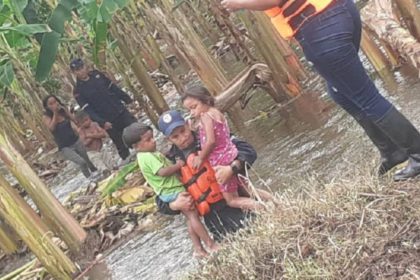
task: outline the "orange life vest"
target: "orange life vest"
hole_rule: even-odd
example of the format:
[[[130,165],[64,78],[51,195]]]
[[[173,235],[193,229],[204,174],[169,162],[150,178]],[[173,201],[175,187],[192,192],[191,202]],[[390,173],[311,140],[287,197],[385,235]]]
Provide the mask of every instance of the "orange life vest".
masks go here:
[[[181,180],[184,185],[194,200],[198,211],[201,216],[203,216],[210,212],[210,205],[215,203],[223,199],[223,196],[221,192],[220,187],[216,180],[214,171],[209,162],[205,161],[198,170],[192,168],[192,161],[194,157],[194,154],[190,154],[187,158],[186,164],[181,168]]]
[[[282,37],[287,38],[293,37],[306,20],[315,15],[321,12],[329,6],[334,0],[281,0],[279,5],[270,9],[264,11],[270,17],[273,24]]]

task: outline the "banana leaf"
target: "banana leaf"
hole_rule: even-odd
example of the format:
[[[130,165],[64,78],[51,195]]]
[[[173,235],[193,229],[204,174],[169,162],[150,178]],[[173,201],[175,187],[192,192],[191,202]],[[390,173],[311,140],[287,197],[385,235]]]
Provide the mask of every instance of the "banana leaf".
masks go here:
[[[106,63],[105,60],[106,55],[105,54],[107,46],[107,34],[108,24],[104,22],[96,22],[95,27],[95,40],[94,57],[94,61],[96,65],[100,68]]]
[[[137,161],[134,162],[129,164],[123,167],[118,173],[112,180],[108,182],[107,186],[103,189],[102,194],[103,197],[110,195],[115,191],[121,187],[126,183],[125,177],[129,174],[137,170],[139,170],[139,167]]]
[[[10,26],[0,26],[0,32],[8,32],[10,31],[19,33],[25,35],[30,35],[39,33],[43,33],[50,32],[52,31],[50,27],[48,25],[44,24],[18,24],[20,25]]]
[[[15,13],[21,13],[27,5],[28,4],[28,0],[10,0],[9,3],[12,8],[13,9]]]
[[[45,80],[48,76],[55,60],[58,49],[61,36],[64,32],[64,28],[65,22],[71,19],[71,14],[72,10],[78,6],[78,0],[61,0],[57,6],[52,13],[51,17],[48,24],[53,31],[48,33],[45,33],[42,40],[40,54],[38,60],[36,71],[36,78],[39,82]]]
[[[0,85],[4,86],[5,87],[9,87],[13,81],[14,79],[14,72],[12,62],[9,60],[6,61],[0,65]]]

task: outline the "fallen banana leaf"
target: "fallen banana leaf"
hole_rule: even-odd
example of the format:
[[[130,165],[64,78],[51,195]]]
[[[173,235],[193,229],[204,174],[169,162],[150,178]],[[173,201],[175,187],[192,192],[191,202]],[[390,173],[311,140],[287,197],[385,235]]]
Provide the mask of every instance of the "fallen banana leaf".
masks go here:
[[[157,208],[155,202],[155,198],[153,197],[151,197],[144,202],[143,205],[137,206],[132,208],[132,211],[137,214],[143,214],[155,212]]]
[[[18,276],[22,273],[27,271],[32,268],[35,264],[36,263],[36,259],[34,259],[34,260],[28,263],[12,272],[0,278],[0,280],[8,280],[13,279],[17,276]]]
[[[126,205],[131,204],[137,202],[145,201],[148,197],[153,196],[153,190],[146,186],[134,186],[136,187],[131,187],[122,189],[115,191],[112,195],[113,198],[117,199],[120,205]]]
[[[102,192],[102,196],[105,196],[110,195],[115,191],[124,185],[126,181],[125,178],[127,175],[139,169],[137,162],[133,162],[123,167],[113,179],[109,181],[107,185]]]

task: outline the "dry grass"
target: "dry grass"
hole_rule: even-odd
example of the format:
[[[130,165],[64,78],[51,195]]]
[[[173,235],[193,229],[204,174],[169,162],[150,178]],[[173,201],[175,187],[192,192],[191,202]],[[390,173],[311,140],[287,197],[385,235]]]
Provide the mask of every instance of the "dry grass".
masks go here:
[[[272,207],[261,213],[251,227],[232,238],[216,256],[208,260],[189,276],[189,279],[404,279],[420,279],[420,186],[417,182],[403,183],[379,182],[361,170],[355,170],[348,178],[326,184],[310,178],[295,183],[300,189],[292,188],[283,192],[279,198],[281,209]]]

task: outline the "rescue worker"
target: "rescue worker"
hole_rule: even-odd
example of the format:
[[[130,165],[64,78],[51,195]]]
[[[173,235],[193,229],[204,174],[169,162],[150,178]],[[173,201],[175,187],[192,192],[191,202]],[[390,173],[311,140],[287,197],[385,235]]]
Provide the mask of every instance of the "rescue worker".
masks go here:
[[[173,144],[170,150],[166,156],[174,163],[178,159],[186,161],[188,156],[195,153],[200,150],[200,142],[195,134],[189,128],[181,114],[177,111],[170,111],[171,119],[167,122],[162,122],[164,115],[160,116],[159,129],[168,133],[173,137],[167,137]],[[220,240],[225,234],[234,232],[244,225],[246,215],[241,209],[229,207],[224,200],[220,200],[210,205],[210,212],[204,216],[205,223],[209,230],[215,237],[216,240]],[[223,183],[229,180],[233,176],[242,171],[245,167],[245,163],[251,164],[256,160],[257,155],[254,149],[247,143],[237,138],[232,139],[238,150],[238,158],[229,166],[220,166],[215,169],[217,181]],[[156,202],[161,213],[169,215],[174,215],[178,214],[180,210],[187,209],[194,204],[192,197],[187,193],[183,193],[178,196],[176,200],[170,203],[165,203],[157,197]],[[249,196],[242,187],[239,192],[243,196]]]
[[[129,104],[133,101],[130,96],[121,89],[103,73],[97,70],[89,71],[81,58],[79,58],[71,61],[70,66],[71,70],[77,76],[77,81],[74,93],[75,98],[80,106],[87,112],[93,121],[97,122],[100,126],[104,128],[115,145],[122,160],[126,159],[130,155],[129,150],[122,141],[122,133],[124,128],[137,121],[129,112],[124,104]]]
[[[293,37],[299,42],[308,61],[312,62],[319,74],[326,80],[329,93],[334,101],[350,114],[361,126],[380,152],[381,156],[381,163],[378,173],[382,175],[398,164],[408,159],[408,165],[394,175],[394,180],[398,181],[412,178],[420,174],[420,135],[416,128],[386,99],[382,96],[366,72],[358,55],[361,37],[361,22],[360,15],[353,0],[222,0],[221,3],[227,10],[232,11],[243,9],[265,11],[280,34],[287,39]]]

